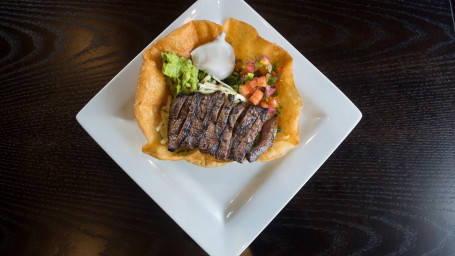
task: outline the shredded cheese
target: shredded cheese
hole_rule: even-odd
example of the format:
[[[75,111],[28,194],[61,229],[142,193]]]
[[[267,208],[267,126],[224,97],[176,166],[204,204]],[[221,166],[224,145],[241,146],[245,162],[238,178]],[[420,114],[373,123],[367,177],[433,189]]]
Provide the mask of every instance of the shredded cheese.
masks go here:
[[[172,97],[169,95],[168,97],[167,104],[162,107],[160,112],[161,116],[161,120],[162,119],[158,126],[157,125],[156,130],[159,134],[161,139],[160,142],[160,143],[164,145],[167,144],[168,140],[167,129],[169,117],[170,105],[172,101]]]
[[[242,95],[238,93],[230,86],[218,79],[218,78],[207,75],[199,84],[199,89],[198,91],[203,94],[210,94],[219,91],[225,94],[229,94],[234,95],[234,101],[235,103],[242,102],[240,101],[245,102],[246,100]],[[216,84],[209,82],[212,78],[220,84]]]

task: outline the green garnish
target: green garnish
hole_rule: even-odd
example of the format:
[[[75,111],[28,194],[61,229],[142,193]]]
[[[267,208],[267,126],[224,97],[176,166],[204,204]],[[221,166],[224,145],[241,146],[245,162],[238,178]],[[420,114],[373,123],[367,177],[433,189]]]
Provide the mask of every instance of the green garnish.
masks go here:
[[[255,57],[255,64],[257,65],[258,69],[262,67],[263,66],[265,65],[261,63],[260,62],[257,57],[256,55]]]
[[[231,86],[238,94],[240,86],[243,85],[242,80],[241,82],[240,72],[242,71],[234,71],[230,76],[223,80],[223,82]]]
[[[275,62],[277,63],[272,64],[272,72],[273,70],[276,74],[277,73],[277,69],[279,66],[279,62]]]
[[[181,93],[186,94],[190,94],[194,92],[198,89],[198,81],[199,70],[194,66],[192,64],[191,60],[181,57],[180,57],[174,53],[165,53],[161,53],[163,64],[162,71],[165,76],[165,80],[170,89],[172,96],[175,97]]]
[[[271,86],[275,83],[276,79],[275,77],[271,76],[270,77],[267,82],[267,84]]]
[[[281,114],[281,111],[280,111],[283,107],[280,103],[279,105],[276,109],[275,107],[275,112],[276,110],[277,114]]]
[[[254,78],[254,74],[253,73],[249,73],[245,76],[244,80],[244,84],[245,83],[253,79]]]
[[[204,70],[199,70],[198,77],[199,81],[200,81],[207,77],[208,75],[208,73]],[[210,83],[215,83],[215,79],[212,77],[208,80],[206,81]]]
[[[207,75],[207,72],[204,70],[199,70],[198,75],[198,77],[199,81],[204,79]]]

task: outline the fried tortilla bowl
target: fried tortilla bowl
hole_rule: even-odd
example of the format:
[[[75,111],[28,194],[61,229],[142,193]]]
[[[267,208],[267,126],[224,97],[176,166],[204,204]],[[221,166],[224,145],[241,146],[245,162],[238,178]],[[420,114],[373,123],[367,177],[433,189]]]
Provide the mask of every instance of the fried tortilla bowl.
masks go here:
[[[273,64],[277,62],[283,67],[281,77],[276,84],[279,101],[282,106],[281,113],[278,117],[277,125],[282,129],[277,134],[272,145],[257,161],[267,161],[281,157],[299,144],[299,121],[302,108],[302,101],[294,84],[292,66],[292,57],[282,48],[260,37],[255,28],[246,23],[230,18],[222,26],[209,21],[192,21],[178,28],[166,36],[158,40],[143,53],[143,61],[137,86],[134,108],[136,119],[147,140],[147,144],[143,146],[142,151],[147,154],[157,159],[174,161],[183,160],[205,167],[216,167],[221,166],[232,161],[221,161],[210,155],[201,153],[198,149],[186,152],[168,152],[167,144],[163,145],[159,133],[156,128],[162,122],[161,108],[166,105],[170,92],[163,76],[161,52],[173,52],[182,57],[190,58],[190,52],[199,46],[212,41],[222,32],[226,32],[226,41],[231,43],[234,49],[236,58],[244,61],[253,60],[257,57],[268,56]]]

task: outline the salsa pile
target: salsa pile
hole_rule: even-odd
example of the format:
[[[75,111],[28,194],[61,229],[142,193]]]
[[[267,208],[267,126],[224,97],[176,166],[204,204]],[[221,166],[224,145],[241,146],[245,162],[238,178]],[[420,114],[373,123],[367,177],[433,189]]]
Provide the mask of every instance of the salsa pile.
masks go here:
[[[281,106],[278,99],[277,86],[277,82],[282,71],[282,67],[277,63],[272,64],[268,56],[262,56],[260,59],[250,60],[245,63],[240,60],[236,60],[234,72],[227,78],[223,81],[232,87],[254,105],[259,105],[264,108],[267,108],[270,114],[278,113]]]

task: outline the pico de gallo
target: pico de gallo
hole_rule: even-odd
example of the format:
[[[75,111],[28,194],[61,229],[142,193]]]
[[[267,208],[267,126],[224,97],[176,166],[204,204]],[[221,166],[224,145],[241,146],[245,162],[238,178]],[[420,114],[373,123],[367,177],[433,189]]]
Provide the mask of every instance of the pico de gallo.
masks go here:
[[[240,60],[236,60],[234,72],[227,78],[223,81],[232,87],[254,105],[258,105],[264,108],[267,108],[270,114],[278,113],[281,106],[279,102],[277,90],[277,82],[282,71],[282,67],[277,63],[272,64],[268,56],[262,56],[260,59],[250,60],[245,63]]]

